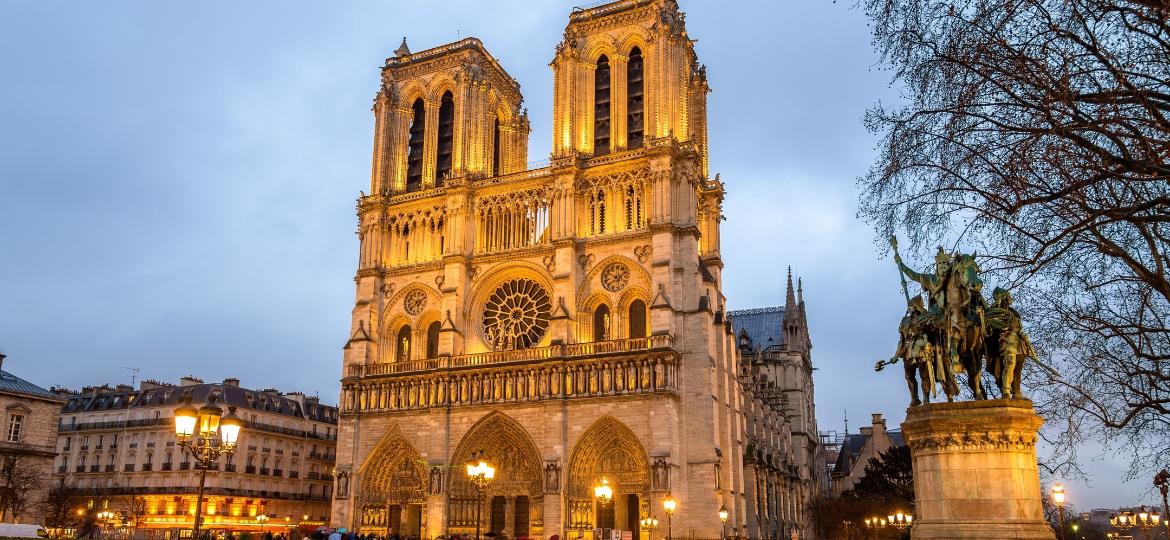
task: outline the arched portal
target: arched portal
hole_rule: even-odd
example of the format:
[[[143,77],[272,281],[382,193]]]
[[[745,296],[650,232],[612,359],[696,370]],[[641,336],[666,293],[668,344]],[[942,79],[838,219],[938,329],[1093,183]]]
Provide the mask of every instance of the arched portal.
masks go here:
[[[465,473],[464,464],[476,453],[482,451],[484,456],[496,469],[495,479],[486,487],[480,513],[481,533],[493,532],[516,538],[518,533],[538,537],[542,535],[543,480],[540,454],[533,440],[521,424],[504,413],[493,411],[477,422],[463,437],[452,456],[448,491],[449,529],[450,534],[474,534],[476,525],[476,506],[480,501],[477,492]]]
[[[577,441],[570,458],[568,483],[569,511],[568,528],[591,528],[604,526],[633,531],[638,538],[639,520],[648,514],[650,491],[649,459],[637,436],[623,423],[609,415],[598,419]],[[612,499],[604,503],[595,499],[593,489],[605,479],[613,491]]]
[[[361,468],[361,486],[358,496],[362,532],[389,536],[391,534],[418,536],[423,524],[425,498],[426,462],[395,426],[380,442]]]

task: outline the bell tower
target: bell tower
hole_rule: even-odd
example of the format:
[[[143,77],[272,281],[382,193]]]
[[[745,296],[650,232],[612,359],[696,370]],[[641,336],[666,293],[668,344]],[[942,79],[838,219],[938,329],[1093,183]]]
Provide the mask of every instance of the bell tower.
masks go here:
[[[478,39],[472,38],[411,54],[404,38],[394,57],[388,58],[382,70],[382,86],[373,103],[376,122],[371,184],[371,194],[399,193],[442,186],[455,178],[479,178],[523,170],[527,160],[527,137],[530,130],[526,111],[521,108],[522,98],[519,85],[487,51]]]

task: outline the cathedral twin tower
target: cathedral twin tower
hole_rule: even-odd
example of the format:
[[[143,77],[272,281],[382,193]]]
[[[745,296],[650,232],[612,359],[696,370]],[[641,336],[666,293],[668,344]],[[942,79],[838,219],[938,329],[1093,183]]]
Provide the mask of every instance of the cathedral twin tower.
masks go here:
[[[518,85],[477,39],[471,38],[412,54],[404,43],[385,64],[374,108],[376,122],[370,191],[358,200],[360,255],[350,338],[345,348],[333,522],[361,532],[432,537],[474,533],[476,526],[514,538],[576,535],[578,530],[620,529],[648,539],[640,520],[653,517],[666,527],[663,499],[675,498],[674,534],[716,539],[720,534],[719,508],[730,510],[729,526],[747,527],[754,511],[743,480],[744,428],[735,341],[722,296],[719,239],[723,185],[707,176],[706,78],[674,0],[623,0],[573,12],[551,65],[554,79],[553,146],[548,167],[526,169],[529,124]],[[494,464],[497,473],[480,498],[463,466],[475,455]],[[613,497],[597,498],[593,489],[605,482]]]

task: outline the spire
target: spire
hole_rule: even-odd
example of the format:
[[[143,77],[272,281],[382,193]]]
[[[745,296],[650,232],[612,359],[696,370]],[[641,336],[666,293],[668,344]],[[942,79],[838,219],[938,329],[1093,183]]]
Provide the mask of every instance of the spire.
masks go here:
[[[803,294],[802,278],[798,277],[797,282],[797,303],[802,306],[804,305]]]
[[[396,56],[399,57],[410,55],[411,53],[407,44],[405,35],[399,47],[395,51]]]
[[[788,266],[787,281],[786,302],[785,306],[786,316],[794,310],[796,306],[796,302],[794,294],[791,266]]]

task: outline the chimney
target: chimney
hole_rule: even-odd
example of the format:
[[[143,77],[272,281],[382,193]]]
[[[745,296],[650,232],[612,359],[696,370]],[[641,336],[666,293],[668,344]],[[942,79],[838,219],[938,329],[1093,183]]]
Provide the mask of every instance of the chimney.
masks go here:
[[[114,388],[119,392],[129,392],[133,391],[133,387],[131,385],[125,384],[119,384]]]
[[[3,362],[6,357],[6,356],[4,353],[0,352],[0,369],[4,368],[3,367]]]
[[[180,382],[180,387],[185,387],[203,384],[203,380],[192,375],[181,377]]]
[[[240,379],[233,377],[223,379],[223,385],[226,387],[230,387],[239,388],[240,384]]]
[[[871,414],[872,424],[872,432],[879,432],[877,431],[886,432],[886,422],[882,414],[878,413]]]

